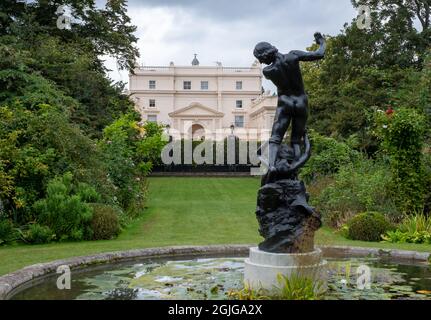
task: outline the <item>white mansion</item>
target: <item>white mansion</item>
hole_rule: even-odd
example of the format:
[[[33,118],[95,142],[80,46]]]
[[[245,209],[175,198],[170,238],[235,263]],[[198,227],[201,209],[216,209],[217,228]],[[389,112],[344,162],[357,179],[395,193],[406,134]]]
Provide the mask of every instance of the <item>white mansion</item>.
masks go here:
[[[220,62],[215,66],[201,66],[195,56],[191,66],[175,66],[173,62],[168,66],[138,66],[129,77],[129,93],[136,104],[136,108],[141,114],[144,121],[152,121],[164,124],[180,133],[183,138],[198,137],[212,135],[211,139],[216,139],[215,132],[223,128],[225,136],[230,134],[234,131],[248,132],[253,131],[259,134],[272,128],[277,101],[277,97],[266,93],[262,93],[262,66],[256,62],[250,68],[230,67],[223,67]],[[255,138],[246,136],[250,140]]]

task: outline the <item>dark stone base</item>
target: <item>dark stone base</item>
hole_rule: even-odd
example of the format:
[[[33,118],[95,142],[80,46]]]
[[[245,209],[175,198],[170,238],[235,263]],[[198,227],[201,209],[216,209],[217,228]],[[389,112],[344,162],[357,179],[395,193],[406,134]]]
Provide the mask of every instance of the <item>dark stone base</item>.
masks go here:
[[[308,253],[314,251],[314,234],[321,226],[321,217],[314,209],[308,205],[309,196],[306,191],[304,182],[296,180],[281,180],[276,182],[264,185],[259,191],[258,197],[257,218],[260,225],[260,233],[266,240],[259,245],[259,249],[266,252],[277,253]]]

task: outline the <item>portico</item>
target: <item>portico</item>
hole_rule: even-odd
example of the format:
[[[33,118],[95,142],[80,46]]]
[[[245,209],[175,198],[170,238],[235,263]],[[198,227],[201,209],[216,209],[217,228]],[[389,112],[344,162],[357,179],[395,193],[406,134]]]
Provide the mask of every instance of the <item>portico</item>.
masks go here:
[[[170,127],[180,133],[182,138],[191,138],[195,139],[204,137],[209,138],[215,138],[214,134],[222,125],[222,119],[224,118],[225,114],[203,105],[197,102],[195,102],[186,107],[180,109],[168,114],[173,125]]]

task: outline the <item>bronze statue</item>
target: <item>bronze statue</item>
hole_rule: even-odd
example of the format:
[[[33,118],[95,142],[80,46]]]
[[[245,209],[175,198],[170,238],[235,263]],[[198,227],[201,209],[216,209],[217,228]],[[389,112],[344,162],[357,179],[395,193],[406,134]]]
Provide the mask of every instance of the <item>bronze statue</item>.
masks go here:
[[[294,156],[297,161],[300,158],[302,141],[306,133],[306,126],[308,115],[308,98],[305,92],[300,66],[300,61],[312,61],[323,59],[325,54],[326,44],[323,36],[319,33],[315,33],[315,42],[320,45],[319,50],[312,52],[307,52],[296,50],[292,51],[285,55],[280,53],[277,48],[266,42],[262,42],[256,45],[254,54],[260,63],[269,65],[263,69],[264,76],[275,84],[278,90],[278,105],[271,138],[269,144],[269,174],[276,172],[275,164],[280,146],[283,140],[284,136],[290,125],[292,125],[291,138],[291,145],[294,152]]]
[[[311,145],[306,132],[306,127],[308,115],[308,99],[305,90],[300,68],[300,61],[314,61],[324,58],[326,43],[321,33],[315,33],[315,42],[321,46],[315,52],[292,51],[285,55],[279,53],[277,48],[266,42],[262,42],[256,45],[254,52],[255,57],[263,64],[269,65],[263,69],[264,76],[275,84],[278,90],[278,104],[271,137],[269,143],[268,172],[262,180],[262,186],[259,191],[256,215],[260,226],[260,234],[266,239],[258,247],[264,251],[278,253],[306,253],[314,250],[314,233],[321,225],[320,215],[308,204],[309,196],[306,191],[304,183],[298,180],[298,171],[309,159],[311,155]],[[286,145],[282,144],[285,135],[291,124],[290,144]]]

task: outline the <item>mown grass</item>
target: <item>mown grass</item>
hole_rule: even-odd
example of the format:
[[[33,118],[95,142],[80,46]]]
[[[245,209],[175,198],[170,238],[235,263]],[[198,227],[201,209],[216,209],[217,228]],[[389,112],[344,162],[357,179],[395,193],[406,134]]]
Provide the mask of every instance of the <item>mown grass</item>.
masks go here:
[[[98,253],[143,248],[182,245],[246,244],[255,244],[262,240],[257,232],[258,227],[254,213],[256,205],[256,196],[260,181],[254,178],[151,178],[148,207],[139,219],[135,220],[116,240],[70,243],[55,243],[44,245],[13,245],[0,248],[0,275],[8,273],[28,265],[76,256],[80,256]],[[332,230],[326,227],[317,232],[316,243],[320,245],[342,245],[367,247],[392,248],[420,251],[431,251],[431,245],[372,243],[353,241],[347,240]]]

